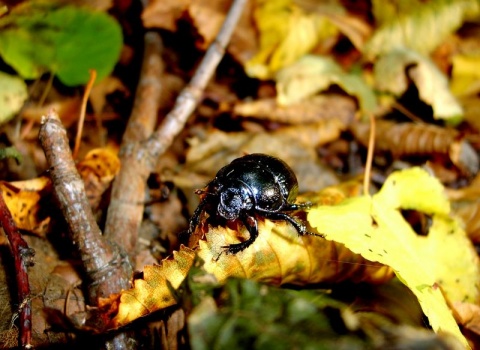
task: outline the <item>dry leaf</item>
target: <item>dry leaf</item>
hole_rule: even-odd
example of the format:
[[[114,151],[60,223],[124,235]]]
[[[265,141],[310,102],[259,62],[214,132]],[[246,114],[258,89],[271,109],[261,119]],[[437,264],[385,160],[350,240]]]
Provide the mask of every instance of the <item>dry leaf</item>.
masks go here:
[[[192,0],[173,0],[169,1],[161,0],[153,0],[155,1],[150,1],[143,11],[142,16],[143,25],[147,28],[151,28],[153,27],[166,29],[174,32],[177,29],[176,24],[177,21],[190,4]]]
[[[375,141],[375,147],[377,151],[388,151],[395,157],[407,156],[411,155],[432,156],[437,154],[441,154],[449,157],[452,162],[461,170],[468,174],[476,174],[479,169],[479,161],[478,156],[473,148],[466,139],[461,138],[459,132],[455,129],[443,128],[439,126],[428,124],[406,123],[395,123],[390,121],[376,120]],[[358,141],[366,147],[368,144],[368,137],[370,128],[370,124],[358,122],[350,124],[350,129]]]
[[[233,111],[235,115],[246,117],[253,117],[259,119],[265,119],[282,123],[295,124],[299,124],[314,123],[323,120],[337,119],[347,126],[354,118],[356,110],[356,103],[352,98],[339,95],[317,95],[303,101],[285,106],[279,105],[274,98],[261,99],[250,102],[242,102],[235,105]]]

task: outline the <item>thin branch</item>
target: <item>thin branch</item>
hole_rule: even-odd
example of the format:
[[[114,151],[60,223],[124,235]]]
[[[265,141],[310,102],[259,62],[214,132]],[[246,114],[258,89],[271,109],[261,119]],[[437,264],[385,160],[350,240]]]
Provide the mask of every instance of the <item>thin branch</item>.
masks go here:
[[[155,75],[151,75],[145,86],[141,85],[136,97],[136,105],[146,109],[143,113],[137,113],[135,108],[123,140],[121,156],[122,166],[119,176],[115,179],[112,190],[112,200],[109,206],[105,231],[105,236],[119,243],[132,257],[136,252],[136,244],[138,240],[138,232],[143,215],[144,208],[143,204],[147,178],[154,168],[157,160],[166,150],[184,127],[189,117],[200,102],[204,89],[214,73],[222,57],[247,0],[234,0],[215,41],[211,44],[190,82],[182,91],[176,100],[175,106],[165,118],[157,130],[152,134],[148,127],[152,124],[136,121],[136,119],[154,112],[155,116],[159,107],[152,105],[159,100],[153,96],[147,97],[147,92],[142,92],[149,87],[148,94],[152,94],[156,87],[151,80]],[[144,61],[145,70],[155,62],[153,56],[148,61]],[[140,132],[135,129],[139,128]]]
[[[120,154],[121,168],[112,185],[112,193],[105,228],[105,236],[109,239],[118,243],[133,258],[135,256],[138,230],[143,216],[143,204],[147,179],[149,175],[148,169],[141,165],[142,159],[138,158],[140,142],[144,141],[153,132],[158,116],[159,103],[162,91],[161,78],[164,68],[162,57],[162,43],[159,34],[155,32],[146,32],[145,37],[145,49],[142,67],[133,109],[123,139]]]
[[[86,273],[91,280],[89,287],[89,302],[96,305],[99,297],[106,297],[129,286],[117,279],[123,275],[130,276],[129,266],[124,266],[123,258],[118,247],[110,243],[103,237],[92,212],[85,191],[84,184],[76,169],[68,143],[65,129],[56,113],[52,112],[43,119],[39,134],[39,138],[49,166],[49,174],[53,184],[54,192],[61,210],[68,225],[72,240],[77,247]]]
[[[227,45],[246,4],[247,0],[234,0],[222,26],[215,40],[210,46],[190,82],[182,91],[176,100],[175,106],[167,115],[159,127],[146,143],[146,149],[153,163],[172,144],[174,138],[180,133],[190,116],[198,105],[202,97],[203,91],[213,75],[220,61],[223,57]]]
[[[102,234],[95,220],[86,195],[84,184],[75,166],[69,147],[65,129],[57,115],[52,112],[43,119],[39,134],[39,138],[50,169],[49,173],[53,184],[54,192],[63,215],[68,225],[72,240],[76,244],[86,273],[89,279],[88,292],[89,304],[98,305],[100,298],[105,298],[130,287],[129,280],[132,274],[132,268],[129,259],[119,246],[108,241]],[[105,347],[113,349],[131,349],[133,343],[126,333],[113,334],[106,340]]]
[[[370,182],[372,165],[373,161],[373,156],[375,148],[375,131],[376,127],[375,118],[372,113],[369,114],[370,122],[370,129],[368,145],[368,149],[365,170],[363,188],[364,195],[367,196],[369,195],[369,186]]]
[[[0,223],[9,241],[14,261],[14,265],[16,274],[17,290],[19,305],[18,311],[20,324],[19,325],[19,343],[22,348],[27,349],[32,348],[31,340],[32,332],[32,325],[31,304],[29,283],[28,278],[27,267],[33,265],[34,250],[30,248],[22,237],[15,224],[12,216],[3,198],[3,195],[0,191]]]

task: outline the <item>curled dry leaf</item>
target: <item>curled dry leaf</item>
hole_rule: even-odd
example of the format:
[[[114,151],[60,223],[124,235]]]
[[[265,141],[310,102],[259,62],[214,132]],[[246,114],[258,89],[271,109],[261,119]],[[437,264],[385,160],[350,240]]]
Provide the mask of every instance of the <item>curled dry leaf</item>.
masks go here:
[[[104,318],[103,325],[107,328],[117,328],[129,323],[140,317],[150,313],[173,305],[177,303],[174,293],[179,287],[188,273],[194,261],[195,256],[195,252],[188,248],[182,246],[178,252],[174,252],[172,257],[162,261],[160,265],[152,266],[145,266],[142,278],[133,280],[133,288],[122,292],[122,293],[110,296],[110,298],[100,300],[99,306],[101,310],[106,310],[105,314],[100,314],[100,318]],[[115,316],[110,318],[113,313]]]
[[[42,177],[31,180],[11,183],[4,182],[0,182],[0,189],[3,193],[4,199],[9,209],[18,228],[40,236],[45,236],[49,229],[51,218],[42,212],[42,206],[40,202],[45,199],[50,192],[50,180],[46,177]]]
[[[405,123],[396,123],[389,121],[380,120],[376,122],[375,143],[376,150],[389,152],[395,157],[414,155],[432,156],[436,154],[441,154],[449,157],[452,162],[461,170],[469,174],[476,174],[479,169],[479,161],[478,156],[467,140],[463,139],[457,130],[444,128],[438,126],[427,124]],[[368,137],[370,128],[369,124],[359,122],[351,125],[350,129],[360,143],[367,147],[368,144]]]
[[[353,121],[356,110],[356,103],[352,98],[339,95],[318,95],[297,103],[285,106],[278,104],[275,98],[262,99],[249,102],[243,102],[236,104],[233,111],[237,116],[248,117],[254,117],[258,119],[265,119],[282,123],[294,124],[313,123],[323,120],[337,119],[344,125],[348,125]]]

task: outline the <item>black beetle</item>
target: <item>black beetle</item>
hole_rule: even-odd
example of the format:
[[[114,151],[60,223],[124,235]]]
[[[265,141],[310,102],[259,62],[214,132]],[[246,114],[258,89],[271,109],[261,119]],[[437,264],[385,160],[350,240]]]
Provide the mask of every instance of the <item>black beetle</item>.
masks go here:
[[[297,178],[291,168],[283,161],[275,157],[263,154],[251,154],[236,159],[218,171],[215,178],[202,190],[197,190],[195,194],[203,194],[204,196],[194,213],[190,221],[188,233],[189,237],[194,231],[199,223],[201,214],[205,211],[211,216],[218,216],[229,221],[240,220],[247,229],[250,235],[249,239],[243,242],[226,246],[228,252],[234,254],[244,250],[254,242],[258,236],[258,226],[256,216],[257,215],[273,220],[286,220],[294,226],[300,235],[309,234],[304,226],[286,213],[308,206],[308,204],[295,204],[298,188]]]

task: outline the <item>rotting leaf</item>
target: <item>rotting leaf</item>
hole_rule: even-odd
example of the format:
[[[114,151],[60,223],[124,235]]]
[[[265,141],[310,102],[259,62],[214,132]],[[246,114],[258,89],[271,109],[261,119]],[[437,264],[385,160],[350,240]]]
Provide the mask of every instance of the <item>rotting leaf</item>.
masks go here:
[[[118,59],[122,45],[122,33],[119,24],[106,13],[93,11],[86,8],[71,6],[58,7],[58,5],[31,3],[27,2],[14,8],[10,14],[3,17],[0,23],[0,53],[6,63],[10,65],[25,79],[34,79],[49,71],[56,75],[65,84],[71,86],[83,84],[89,80],[89,70],[95,69],[99,80],[108,75],[112,70]]]
[[[448,218],[450,207],[440,183],[420,168],[413,168],[392,174],[387,180],[380,192],[377,195],[348,199],[336,206],[319,206],[310,210],[308,217],[309,223],[326,236],[326,239],[343,243],[350,249],[371,261],[381,262],[393,268],[396,274],[403,283],[408,286],[417,297],[435,332],[445,331],[453,334],[466,345],[467,344],[448,308],[439,286],[444,290],[451,301],[459,295],[450,290],[458,287],[462,290],[461,297],[466,297],[471,300],[477,300],[479,296],[478,286],[479,266],[478,258],[467,240],[461,239],[457,241],[459,252],[451,255],[452,244],[443,247],[445,254],[432,254],[436,262],[428,261],[433,257],[424,255],[424,248],[419,247],[421,238],[429,241],[430,237],[418,237],[402,216],[399,209],[413,209],[433,215],[433,221],[446,220],[452,224],[447,230],[454,230],[459,237],[466,235],[457,223]],[[444,274],[449,272],[446,266],[456,262],[451,260],[458,260],[468,277],[461,281],[455,281],[455,286],[447,285],[450,281],[442,279]],[[439,268],[432,270],[433,263],[445,266],[445,270]],[[432,242],[444,241],[440,238],[435,237]]]

